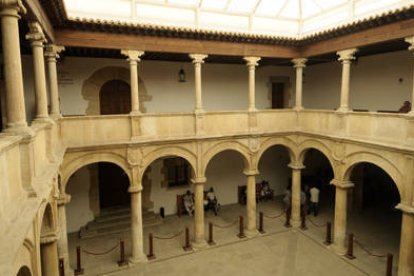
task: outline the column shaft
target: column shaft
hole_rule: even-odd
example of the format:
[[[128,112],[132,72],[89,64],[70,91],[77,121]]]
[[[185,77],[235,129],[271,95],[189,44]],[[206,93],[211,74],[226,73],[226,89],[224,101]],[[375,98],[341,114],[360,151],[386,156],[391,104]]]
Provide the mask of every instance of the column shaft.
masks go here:
[[[255,175],[247,175],[247,191],[247,195],[246,214],[247,212],[246,232],[249,236],[257,232],[256,225],[256,184]]]
[[[130,72],[131,92],[131,112],[134,113],[138,113],[140,112],[139,107],[139,99],[138,80],[138,76],[137,61],[135,60],[129,60],[130,68]]]
[[[200,64],[199,62],[194,64],[195,68],[195,90],[196,106],[196,110],[203,110],[202,101],[202,95],[201,76],[201,62]]]
[[[136,263],[140,262],[144,260],[143,245],[143,232],[142,217],[141,194],[141,190],[137,191],[131,191],[131,234],[132,252],[132,256],[129,262]]]
[[[204,230],[205,229],[204,224],[204,183],[194,183],[194,199],[195,203],[194,220],[194,227],[195,235],[194,240],[195,246],[198,246],[206,244]]]
[[[413,236],[414,230],[414,213],[403,212],[402,213],[402,221],[400,243],[398,273],[399,276],[409,276],[414,275],[414,234]]]
[[[291,211],[292,217],[291,215],[292,226],[297,227],[301,226],[300,225],[301,217],[300,219],[301,209],[301,169],[293,168],[292,169],[292,198]]]
[[[346,240],[347,218],[347,199],[348,189],[339,187],[336,187],[335,211],[334,224],[334,241],[336,252],[339,254],[346,254]]]
[[[48,81],[50,96],[50,102],[51,108],[50,113],[52,118],[56,119],[61,117],[60,103],[59,98],[58,86],[57,67],[57,60],[60,51],[64,50],[64,47],[49,44],[46,48],[45,53],[48,71]]]
[[[58,261],[57,244],[55,240],[54,242],[52,242],[41,244],[41,263],[42,275],[45,276],[54,276],[59,275],[58,265]]]
[[[340,109],[347,110],[349,109],[349,96],[350,86],[349,88],[350,82],[350,61],[347,60],[343,62],[342,71],[341,93],[340,105]]]
[[[68,249],[67,230],[66,211],[65,204],[60,204],[58,205],[59,225],[60,230],[59,233],[59,237],[57,243],[58,254],[59,258],[63,258],[64,260],[65,272],[66,270],[69,275],[70,264],[69,266],[69,253]]]
[[[303,69],[305,66],[306,61],[307,63],[307,59],[303,58],[297,58],[292,60],[296,69],[296,91],[295,95],[296,99],[295,104],[295,110],[299,110],[303,109],[302,102],[302,95],[303,91],[302,87],[303,79]]]
[[[248,68],[249,72],[249,95],[248,100],[249,98],[248,109],[250,111],[256,111],[255,100],[255,68],[258,64],[258,61],[260,61],[260,57],[245,57],[244,59],[247,63]]]

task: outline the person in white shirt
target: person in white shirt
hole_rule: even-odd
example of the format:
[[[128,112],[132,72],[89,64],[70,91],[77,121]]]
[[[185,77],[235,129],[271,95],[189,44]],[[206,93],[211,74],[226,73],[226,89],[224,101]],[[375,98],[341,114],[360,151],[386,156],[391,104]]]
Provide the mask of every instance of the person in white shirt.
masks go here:
[[[315,186],[313,186],[310,190],[310,207],[308,211],[308,215],[309,214],[313,211],[315,217],[316,216],[318,215],[319,193],[320,193],[319,189]]]
[[[190,216],[192,216],[194,211],[194,201],[193,196],[189,190],[187,190],[187,191],[183,198],[184,205],[186,210]]]

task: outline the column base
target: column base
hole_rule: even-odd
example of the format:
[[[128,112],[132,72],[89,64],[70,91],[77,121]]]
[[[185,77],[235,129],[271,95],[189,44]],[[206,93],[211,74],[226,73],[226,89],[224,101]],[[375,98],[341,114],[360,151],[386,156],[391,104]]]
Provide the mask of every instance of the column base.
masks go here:
[[[293,110],[298,111],[300,111],[304,109],[302,106],[297,106],[299,107],[295,106],[293,109]]]
[[[49,117],[36,117],[33,122],[32,124],[55,124],[55,122]]]
[[[301,220],[299,219],[300,220],[296,220],[294,219],[292,217],[290,222],[292,227],[297,228],[299,228],[301,225]]]
[[[131,266],[139,264],[146,263],[148,261],[146,256],[144,255],[139,255],[141,256],[134,257],[130,257],[128,261],[128,264]]]
[[[251,229],[253,230],[246,229],[245,231],[245,235],[249,238],[251,238],[259,235],[259,231],[256,229]]]
[[[34,133],[32,129],[25,124],[9,124],[6,129],[2,130],[7,134],[16,135],[30,136],[34,136]]]
[[[339,245],[335,243],[330,246],[330,247],[335,253],[342,256],[346,255],[347,251],[347,248],[343,245]]]
[[[137,116],[141,115],[141,112],[139,111],[132,111],[128,114],[132,116]]]
[[[198,250],[200,250],[208,247],[208,245],[206,241],[205,240],[202,240],[198,241],[193,241],[192,245],[193,249]]]
[[[341,113],[347,113],[351,111],[349,108],[350,107],[340,107],[334,112]]]
[[[51,118],[56,121],[57,120],[58,120],[62,118],[62,114],[51,114],[50,117]]]

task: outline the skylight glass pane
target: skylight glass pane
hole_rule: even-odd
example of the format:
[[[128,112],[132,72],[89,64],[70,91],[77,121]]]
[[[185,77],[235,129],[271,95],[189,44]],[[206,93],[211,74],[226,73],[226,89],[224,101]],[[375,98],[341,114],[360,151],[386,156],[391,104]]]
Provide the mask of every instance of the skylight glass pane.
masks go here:
[[[267,18],[254,17],[252,23],[252,31],[256,33],[265,34],[275,35],[292,36],[296,37],[298,33],[299,27],[299,21],[283,20]]]
[[[203,0],[201,6],[202,9],[222,10],[226,7],[227,1],[228,0]]]
[[[297,0],[289,0],[287,3],[287,4],[283,9],[280,14],[283,17],[295,19],[299,19],[300,18],[299,5],[299,1]]]
[[[349,1],[352,1],[350,0],[314,0],[315,3],[321,8],[325,10],[329,9],[345,4]]]
[[[238,31],[247,32],[249,25],[249,19],[247,16],[243,16],[229,15],[216,13],[204,12],[200,12],[199,17],[199,27],[207,29],[214,29],[230,31]]]
[[[308,20],[303,20],[303,33],[305,34],[311,32],[320,31],[324,29],[327,29],[338,26],[345,23],[349,21],[349,11],[347,6],[343,6],[329,12],[326,12],[319,15]]]
[[[256,15],[269,16],[274,16],[278,14],[284,5],[286,1],[278,0],[261,0],[256,10]]]
[[[355,10],[354,12],[355,16],[361,16],[370,13],[377,13],[398,3],[408,2],[409,1],[393,0],[374,0],[376,1],[370,0],[362,0],[360,1],[355,3]]]
[[[136,7],[137,20],[142,23],[151,24],[180,26],[191,27],[195,27],[195,11],[191,9],[186,9],[176,8],[165,6],[161,6],[142,4],[137,4]]]
[[[303,0],[301,1],[302,5],[301,9],[302,13],[302,18],[306,18],[310,16],[314,15],[319,12],[321,12],[321,9],[315,3],[313,0]]]
[[[199,0],[168,0],[168,4],[184,5],[187,6],[197,6],[199,4]]]
[[[257,1],[255,0],[241,0],[243,1],[235,0],[231,0],[227,10],[231,12],[246,13],[251,13]]]
[[[65,5],[69,16],[76,17],[76,16],[89,18],[91,14],[95,18],[109,18],[116,19],[123,18],[131,16],[131,7],[130,2],[121,0],[90,0],[86,1],[82,0],[66,0]]]

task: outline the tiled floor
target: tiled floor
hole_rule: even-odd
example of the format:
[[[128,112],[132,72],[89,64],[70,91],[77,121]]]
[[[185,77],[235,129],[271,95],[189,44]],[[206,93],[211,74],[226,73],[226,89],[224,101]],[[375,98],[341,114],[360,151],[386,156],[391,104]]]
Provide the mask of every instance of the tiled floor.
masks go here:
[[[257,236],[251,239],[242,239],[237,238],[238,228],[237,220],[239,215],[245,215],[245,207],[237,204],[233,205],[223,206],[217,218],[212,212],[205,215],[206,237],[208,236],[208,223],[212,221],[214,225],[214,239],[217,245],[195,252],[185,252],[182,248],[184,241],[184,234],[180,234],[176,237],[171,239],[154,239],[154,252],[157,258],[145,264],[129,268],[125,267],[119,268],[116,263],[119,257],[119,248],[105,255],[94,255],[82,253],[82,258],[85,275],[96,275],[114,272],[109,275],[381,275],[385,274],[386,258],[371,257],[355,244],[355,253],[356,259],[351,261],[338,256],[323,244],[325,233],[325,227],[319,227],[315,225],[323,225],[328,221],[333,221],[333,206],[322,204],[319,217],[309,216],[314,224],[308,221],[308,230],[302,231],[284,227],[284,216],[276,218],[268,218],[282,213],[282,204],[280,199],[269,202],[258,203],[258,212],[263,211],[265,215],[264,222],[265,234]],[[399,241],[399,215],[389,211],[381,211],[381,219],[375,212],[368,210],[362,215],[350,214],[348,231],[354,232],[357,240],[361,242],[364,246],[378,254],[389,252],[397,254]],[[69,240],[72,267],[75,267],[75,247],[80,244],[82,249],[97,253],[104,252],[113,247],[123,238],[126,245],[126,255],[130,256],[130,232],[92,239],[80,240],[74,235],[70,235]],[[187,226],[193,233],[193,218],[186,216],[179,218],[175,216],[167,216],[162,224],[144,228],[144,251],[148,254],[148,234],[152,233],[158,237],[170,237],[182,232]],[[394,256],[394,273],[399,260]]]

